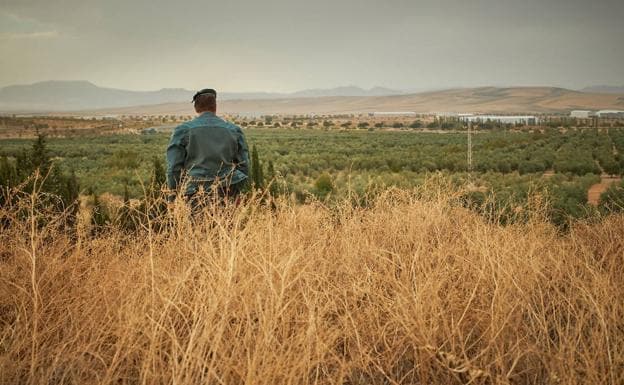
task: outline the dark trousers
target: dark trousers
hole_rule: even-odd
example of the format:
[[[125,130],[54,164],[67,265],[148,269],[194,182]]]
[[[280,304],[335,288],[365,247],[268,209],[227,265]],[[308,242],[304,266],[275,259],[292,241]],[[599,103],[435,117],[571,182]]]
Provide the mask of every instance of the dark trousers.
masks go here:
[[[213,186],[210,184],[202,184],[196,192],[185,196],[190,205],[193,212],[195,213],[200,211],[205,207],[211,205],[224,205],[228,203],[236,203],[247,181],[245,181],[234,184],[224,184],[217,187]]]

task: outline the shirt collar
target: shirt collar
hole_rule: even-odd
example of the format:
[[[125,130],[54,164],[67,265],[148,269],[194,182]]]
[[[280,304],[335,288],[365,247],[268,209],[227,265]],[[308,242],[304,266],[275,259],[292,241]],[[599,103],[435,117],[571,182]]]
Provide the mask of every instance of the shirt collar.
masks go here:
[[[198,116],[203,117],[213,117],[217,115],[214,112],[210,111],[206,111],[204,112],[203,112]]]

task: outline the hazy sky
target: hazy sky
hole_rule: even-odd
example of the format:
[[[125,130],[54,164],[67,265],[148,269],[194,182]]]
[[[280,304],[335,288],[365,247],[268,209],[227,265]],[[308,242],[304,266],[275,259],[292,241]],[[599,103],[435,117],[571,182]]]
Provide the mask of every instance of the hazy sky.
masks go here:
[[[575,88],[598,84],[624,85],[624,0],[383,0],[258,0],[184,1],[160,0],[0,0],[0,86],[47,80],[89,80],[101,86],[147,90],[169,87],[199,88],[210,86],[225,91],[291,91],[308,88],[325,88],[351,84],[364,87],[381,86],[403,89],[426,89],[490,85],[548,85]]]

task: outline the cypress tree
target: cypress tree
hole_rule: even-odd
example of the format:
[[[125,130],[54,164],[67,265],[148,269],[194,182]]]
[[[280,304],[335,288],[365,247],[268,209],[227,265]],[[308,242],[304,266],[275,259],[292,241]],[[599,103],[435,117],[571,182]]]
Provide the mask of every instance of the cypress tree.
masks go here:
[[[279,192],[279,190],[278,183],[276,179],[277,174],[276,174],[273,162],[269,161],[267,169],[267,175],[270,185],[269,189],[271,194],[276,196]]]
[[[166,183],[166,173],[164,165],[162,159],[159,157],[154,157],[152,161],[153,165],[152,181],[151,182],[153,186],[159,189],[162,185]]]
[[[267,170],[268,178],[269,180],[273,180],[275,177],[276,176],[273,162],[271,161],[269,161]]]
[[[33,169],[39,168],[42,173],[45,173],[45,171],[49,170],[50,164],[50,157],[46,145],[45,134],[38,134],[37,138],[33,144],[30,157],[31,164]]]
[[[263,179],[263,175],[262,168],[259,158],[256,146],[253,144],[252,151],[251,169],[252,179],[252,184],[254,188],[262,188],[264,183]]]
[[[265,184],[265,180],[264,176],[263,169],[262,165],[258,159],[258,186],[259,188],[263,188]]]
[[[65,186],[62,196],[61,196],[66,205],[72,204],[78,199],[80,191],[79,183],[75,174],[74,170],[72,169],[69,176],[63,177]]]
[[[58,174],[59,179],[58,186],[60,189],[59,194],[60,200],[61,198],[60,206],[57,206],[59,211],[64,210],[69,210],[69,216],[67,224],[72,227],[78,222],[76,217],[79,211],[79,206],[78,201],[80,193],[80,187],[77,178],[73,169],[68,176]]]
[[[99,199],[97,194],[91,190],[91,193],[93,201],[93,206],[91,218],[92,230],[92,234],[96,234],[105,226],[109,219],[108,215],[104,207],[101,203]]]

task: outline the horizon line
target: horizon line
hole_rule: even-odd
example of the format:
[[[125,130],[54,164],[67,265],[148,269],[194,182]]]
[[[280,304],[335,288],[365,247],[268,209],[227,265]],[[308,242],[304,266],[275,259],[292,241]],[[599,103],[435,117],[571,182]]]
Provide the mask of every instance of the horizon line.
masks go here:
[[[309,91],[321,91],[334,90],[344,88],[356,88],[365,91],[371,91],[379,88],[397,92],[404,94],[461,89],[496,88],[558,88],[578,91],[589,88],[597,88],[601,87],[612,88],[624,87],[624,85],[598,84],[588,85],[580,88],[576,88],[559,85],[540,84],[520,85],[504,85],[488,84],[469,86],[465,86],[421,87],[395,88],[381,85],[377,85],[370,87],[364,87],[352,84],[324,87],[306,88],[293,91],[273,91],[261,90],[238,91],[225,90],[217,92],[228,94],[276,94],[289,95]],[[10,87],[23,87],[32,86],[45,83],[88,83],[98,88],[120,90],[134,92],[156,92],[166,90],[179,90],[193,92],[196,90],[183,87],[163,87],[156,89],[137,89],[113,87],[104,85],[100,85],[92,81],[83,79],[65,79],[63,80],[53,79],[26,83],[19,83],[0,86],[0,90]]]

